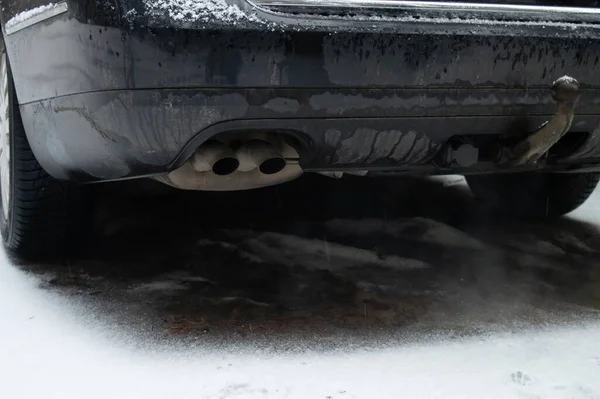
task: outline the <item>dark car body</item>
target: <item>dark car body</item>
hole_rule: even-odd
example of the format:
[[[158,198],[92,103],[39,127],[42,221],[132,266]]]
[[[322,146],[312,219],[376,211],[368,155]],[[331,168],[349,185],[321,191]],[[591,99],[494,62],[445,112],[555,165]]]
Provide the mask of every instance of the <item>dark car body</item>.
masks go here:
[[[381,1],[312,1],[180,0],[69,0],[49,6],[36,23],[19,21],[19,14],[47,4],[48,0],[2,0],[2,26],[25,130],[38,162],[55,178],[83,182],[113,180],[163,174],[181,166],[202,143],[223,132],[277,131],[295,138],[303,171],[341,171],[364,170],[375,173],[474,173],[498,169],[485,143],[521,137],[536,130],[556,112],[556,104],[549,91],[553,81],[565,74],[577,79],[582,90],[570,132],[576,136],[564,148],[530,167],[561,171],[592,169],[600,160],[600,13],[593,2],[570,8],[527,1],[519,5],[449,4],[441,2]],[[453,155],[458,143],[470,143],[466,162]]]

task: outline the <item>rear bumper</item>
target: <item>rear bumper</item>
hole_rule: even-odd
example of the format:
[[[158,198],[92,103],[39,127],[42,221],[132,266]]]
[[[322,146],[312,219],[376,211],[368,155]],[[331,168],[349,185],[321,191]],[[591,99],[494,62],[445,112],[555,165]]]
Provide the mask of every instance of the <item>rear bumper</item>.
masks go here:
[[[58,178],[83,182],[120,179],[165,173],[182,165],[198,146],[214,135],[225,132],[275,131],[288,133],[296,137],[300,148],[301,166],[308,171],[357,169],[361,170],[430,173],[459,173],[477,170],[478,164],[469,169],[440,169],[433,159],[453,136],[492,135],[500,136],[533,131],[550,118],[554,107],[548,94],[541,90],[523,91],[518,90],[490,91],[486,90],[438,91],[434,90],[290,89],[167,89],[96,92],[67,96],[22,105],[21,111],[30,142],[38,160],[49,173]],[[600,158],[600,115],[580,113],[575,119],[571,131],[590,133],[590,138],[572,158],[562,160],[566,167],[570,164],[597,163]],[[595,89],[583,92],[582,103],[593,103],[599,94]]]
[[[69,1],[69,11],[5,36],[25,126],[35,153],[44,167],[56,177],[81,181],[117,179],[162,173],[179,165],[195,147],[214,134],[229,130],[278,129],[296,133],[307,149],[302,161],[304,167],[313,170],[349,167],[404,168],[429,162],[450,136],[472,134],[512,134],[533,130],[553,114],[555,106],[547,90],[553,80],[565,74],[577,77],[583,88],[572,130],[594,133],[600,128],[600,74],[596,73],[600,59],[600,27],[593,12],[585,23],[512,21],[481,23],[449,18],[437,24],[424,17],[412,20],[300,16],[259,8],[241,0],[237,12],[218,19],[203,14],[196,18],[183,18],[177,8],[161,14],[139,1],[121,10],[86,9],[84,2]],[[594,159],[599,154],[588,150],[578,158]]]

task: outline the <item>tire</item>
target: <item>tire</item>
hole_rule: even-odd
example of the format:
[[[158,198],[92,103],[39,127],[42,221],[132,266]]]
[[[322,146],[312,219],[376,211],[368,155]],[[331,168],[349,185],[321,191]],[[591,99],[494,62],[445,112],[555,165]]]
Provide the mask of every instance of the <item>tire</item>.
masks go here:
[[[66,255],[81,245],[91,227],[92,203],[89,188],[59,181],[47,174],[37,161],[28,142],[22,122],[9,64],[3,41],[0,38],[0,230],[5,248],[11,253],[21,258],[47,258]]]
[[[529,219],[543,219],[559,217],[574,210],[584,203],[595,189],[600,179],[600,173],[596,172],[586,173],[569,173],[559,174],[532,172],[522,173],[487,175],[477,175],[465,176],[473,194],[496,212],[505,215]]]

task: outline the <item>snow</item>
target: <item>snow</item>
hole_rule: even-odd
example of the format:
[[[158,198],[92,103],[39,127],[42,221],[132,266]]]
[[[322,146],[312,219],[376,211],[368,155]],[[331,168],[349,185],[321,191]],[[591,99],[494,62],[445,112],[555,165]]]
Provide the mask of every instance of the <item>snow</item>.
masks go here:
[[[565,75],[553,82],[553,85],[555,85],[558,83],[563,83],[576,84],[578,83],[576,79],[570,76],[566,75]]]
[[[368,350],[356,348],[320,353],[308,350],[291,350],[286,353],[265,353],[250,347],[225,352],[206,346],[177,346],[157,348],[148,344],[143,335],[136,337],[123,333],[118,326],[107,326],[72,297],[40,289],[40,280],[15,267],[0,252],[0,397],[20,399],[39,398],[86,399],[129,398],[159,399],[216,398],[230,399],[279,398],[298,399],[313,398],[352,399],[443,398],[447,399],[470,398],[503,399],[541,398],[548,399],[600,399],[600,322],[583,322],[569,326],[537,328],[533,330],[456,339],[442,339],[419,343],[398,342],[396,346]],[[317,254],[317,243],[304,239],[294,240],[283,234],[267,233],[256,240],[263,247],[270,243],[272,248],[264,250],[266,256],[278,256],[273,241],[285,244],[282,251],[288,251],[293,263],[295,245],[312,245],[312,253]],[[569,216],[600,226],[600,191],[596,190],[589,202]],[[332,246],[331,252],[343,258],[354,253],[346,248]],[[194,277],[181,273],[164,276],[179,281],[193,281]],[[245,298],[230,296],[225,301],[245,301]],[[363,233],[377,225],[362,224]],[[372,260],[372,256],[361,252],[362,257]],[[341,227],[337,220],[332,226]],[[237,232],[243,239],[245,233]]]
[[[20,13],[16,15],[12,18],[6,23],[6,28],[12,27],[18,24],[41,14],[57,6],[55,5],[57,4],[51,3],[49,4],[40,6]]]
[[[165,15],[176,21],[183,22],[194,22],[198,21],[205,22],[216,20],[226,23],[230,23],[234,24],[241,21],[259,22],[257,15],[245,13],[236,4],[229,4],[224,0],[146,0],[145,3],[150,13],[156,16],[161,16]]]
[[[580,207],[574,211],[569,214],[568,216],[574,219],[590,223],[600,228],[600,184],[598,187],[587,201]]]
[[[600,398],[600,346],[597,339],[600,333],[600,325],[592,324],[514,334],[418,344],[369,351],[353,349],[342,352],[273,354],[255,353],[251,348],[235,353],[220,353],[209,348],[197,349],[184,348],[161,352],[149,347],[133,351],[131,338],[119,336],[119,331],[103,329],[81,309],[71,304],[69,299],[38,289],[37,282],[2,259],[0,269],[0,317],[3,327],[0,331],[0,397],[20,399],[37,397],[69,399],[142,398],[146,399],[185,398],[284,398],[294,399],[317,398],[396,399],[400,391],[407,398],[485,398],[489,399],[534,398]]]

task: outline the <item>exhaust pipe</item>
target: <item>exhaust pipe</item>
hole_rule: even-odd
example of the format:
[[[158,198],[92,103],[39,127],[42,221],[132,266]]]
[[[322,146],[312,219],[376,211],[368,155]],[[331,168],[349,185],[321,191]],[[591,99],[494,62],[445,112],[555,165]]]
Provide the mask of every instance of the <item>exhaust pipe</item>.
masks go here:
[[[212,171],[215,175],[224,176],[234,173],[238,168],[240,164],[234,152],[227,145],[215,140],[211,140],[199,147],[189,161],[191,167],[198,172],[205,172]]]
[[[231,174],[218,176],[211,171],[201,172],[196,172],[188,162],[181,167],[171,172],[167,175],[159,176],[155,177],[155,179],[177,188],[188,190],[221,191],[236,191],[254,189],[278,184],[290,181],[300,177],[303,173],[302,168],[297,164],[289,164],[279,173],[270,175],[261,173],[258,168],[248,172],[243,172],[239,170]]]
[[[258,168],[261,173],[268,175],[279,173],[286,167],[287,163],[278,149],[274,146],[264,141],[255,139],[240,147],[236,153],[239,164],[238,169],[243,172],[249,172],[257,168]]]
[[[271,140],[255,137],[246,142],[234,152],[230,147],[219,141],[212,140],[202,145],[185,164],[165,175],[153,177],[157,180],[180,189],[214,191],[232,191],[253,189],[287,182],[295,179],[303,174],[303,170],[299,164],[299,155],[296,149],[277,136]]]

